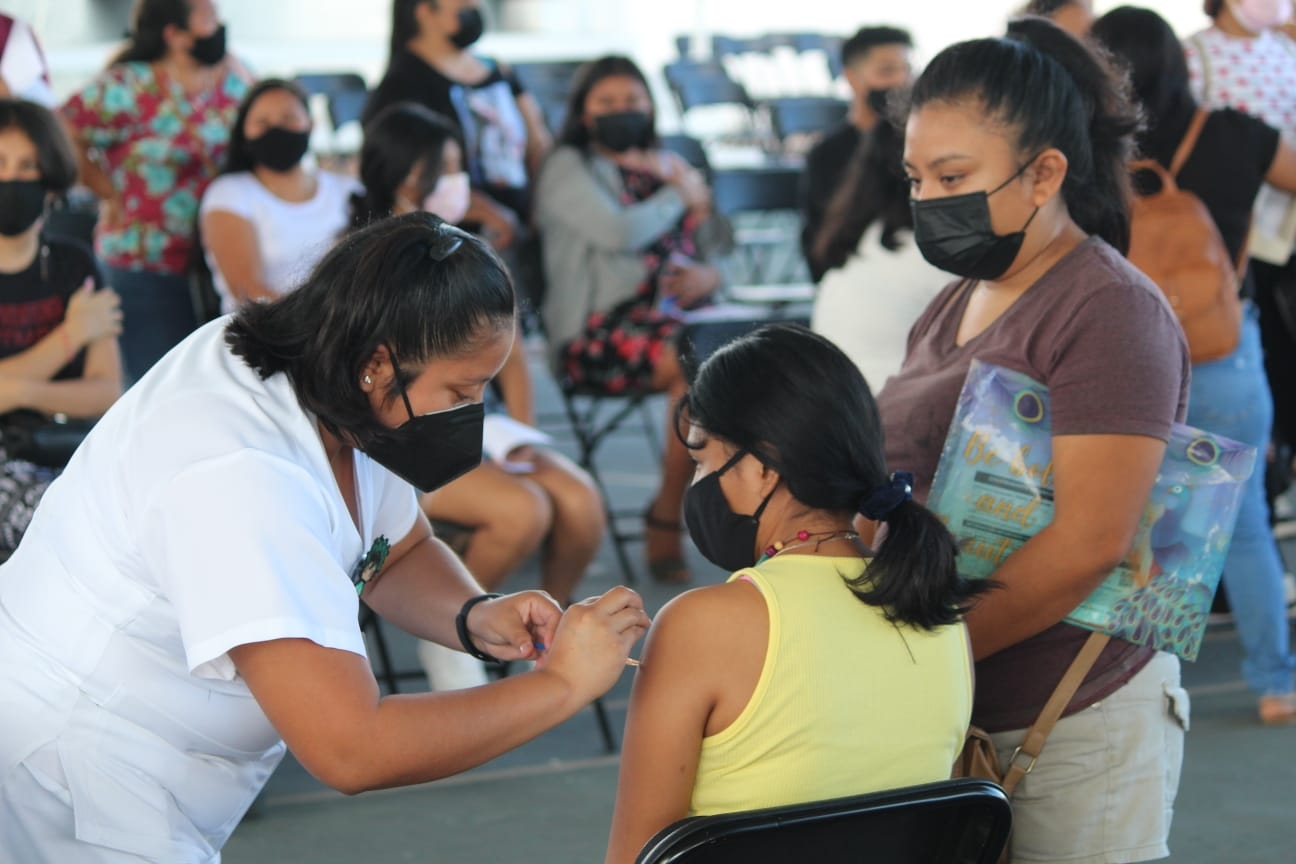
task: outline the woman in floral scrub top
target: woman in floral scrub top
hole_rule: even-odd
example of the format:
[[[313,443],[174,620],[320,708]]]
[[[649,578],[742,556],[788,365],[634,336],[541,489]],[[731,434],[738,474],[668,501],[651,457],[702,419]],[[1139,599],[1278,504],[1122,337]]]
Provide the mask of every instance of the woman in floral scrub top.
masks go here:
[[[231,122],[250,81],[246,70],[225,52],[225,31],[212,0],[144,0],[137,7],[129,43],[107,68],[63,106],[62,113],[80,151],[84,181],[104,202],[95,242],[110,284],[121,294],[125,323],[122,345],[127,374],[136,380],[197,325],[185,274],[191,252],[199,201],[226,148]]]

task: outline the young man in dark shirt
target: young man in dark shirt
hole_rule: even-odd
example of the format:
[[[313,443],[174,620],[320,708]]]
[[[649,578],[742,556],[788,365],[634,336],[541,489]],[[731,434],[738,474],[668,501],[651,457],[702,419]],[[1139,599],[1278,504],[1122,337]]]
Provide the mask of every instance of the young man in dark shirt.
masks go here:
[[[910,83],[912,38],[906,30],[887,26],[869,26],[861,29],[842,45],[841,57],[844,74],[853,94],[850,110],[845,122],[825,135],[807,155],[802,191],[803,228],[801,238],[803,252],[808,262],[815,237],[821,226],[833,194],[840,185],[851,156],[866,136],[883,117],[888,91]],[[823,273],[811,262],[812,277],[818,282]]]

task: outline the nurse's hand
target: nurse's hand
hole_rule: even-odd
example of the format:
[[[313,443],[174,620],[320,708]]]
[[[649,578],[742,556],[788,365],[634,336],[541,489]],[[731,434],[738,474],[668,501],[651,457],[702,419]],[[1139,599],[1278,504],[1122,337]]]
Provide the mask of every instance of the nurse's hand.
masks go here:
[[[539,655],[536,645],[550,645],[563,612],[556,601],[545,592],[533,590],[512,594],[478,603],[469,611],[467,625],[474,644],[482,651],[500,660],[536,659]]]
[[[607,692],[616,682],[624,670],[631,648],[646,633],[651,622],[644,609],[642,598],[636,592],[624,587],[616,587],[601,596],[576,603],[567,609],[539,668],[563,678],[582,703],[591,701]]]

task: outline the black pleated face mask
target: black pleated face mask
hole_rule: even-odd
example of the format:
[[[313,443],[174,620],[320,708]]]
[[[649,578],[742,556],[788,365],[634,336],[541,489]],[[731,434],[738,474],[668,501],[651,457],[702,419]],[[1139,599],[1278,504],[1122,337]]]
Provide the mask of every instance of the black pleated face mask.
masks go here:
[[[1021,175],[1034,160],[1028,161],[1003,183],[990,190],[910,202],[914,225],[914,240],[924,258],[935,267],[949,273],[971,279],[992,281],[1002,276],[1011,266],[1019,253],[1025,238],[1026,230],[1038,212],[1037,206],[1020,231],[1002,235],[996,234],[993,228],[988,199]]]
[[[734,513],[720,485],[720,478],[748,453],[741,449],[719,469],[703,477],[687,489],[684,502],[685,522],[691,538],[701,554],[716,566],[731,572],[752,566],[756,560],[757,531],[760,517],[772,496],[773,491],[765,498],[754,513],[749,515]]]

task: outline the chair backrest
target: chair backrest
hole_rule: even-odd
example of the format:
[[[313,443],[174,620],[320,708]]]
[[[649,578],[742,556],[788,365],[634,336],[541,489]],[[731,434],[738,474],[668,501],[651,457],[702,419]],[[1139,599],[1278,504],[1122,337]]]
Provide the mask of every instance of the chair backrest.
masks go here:
[[[587,61],[578,59],[568,60],[538,61],[515,62],[508,65],[526,90],[548,92],[555,91],[566,93],[579,70]]]
[[[799,209],[801,170],[781,165],[761,168],[738,168],[718,170],[714,174],[711,182],[713,203],[717,211],[727,216],[742,212],[790,210]]]
[[[635,864],[726,864],[737,860],[754,864],[813,861],[817,864],[929,864],[994,864],[1008,839],[1012,811],[1004,791],[990,781],[962,778],[898,790],[750,812],[687,818],[663,829],[642,848]]]
[[[815,133],[825,131],[845,119],[849,106],[847,102],[831,97],[787,97],[772,100],[768,103],[773,129],[777,137],[781,139],[794,134]]]
[[[724,66],[717,62],[676,61],[664,67],[664,77],[680,105],[681,113],[702,105],[740,105],[749,109],[753,107],[752,102],[745,89],[731,78]]]
[[[308,96],[319,95],[327,96],[342,92],[363,92],[367,90],[367,85],[364,78],[360,74],[352,72],[325,72],[323,73],[303,73],[294,77],[293,81],[305,91]]]
[[[675,153],[683,158],[693,167],[701,171],[710,184],[713,172],[704,146],[700,140],[687,134],[659,135],[661,145],[664,149]]]
[[[365,105],[370,95],[366,90],[353,91],[335,91],[327,96],[327,103],[330,120],[335,130],[353,121],[357,122],[361,120]]]

